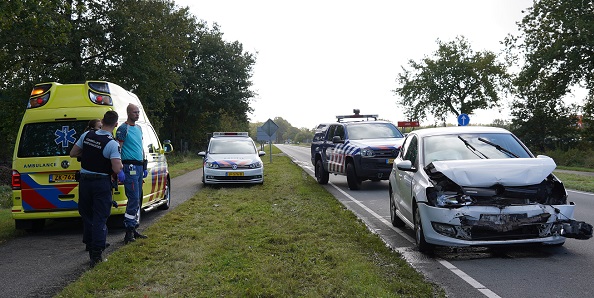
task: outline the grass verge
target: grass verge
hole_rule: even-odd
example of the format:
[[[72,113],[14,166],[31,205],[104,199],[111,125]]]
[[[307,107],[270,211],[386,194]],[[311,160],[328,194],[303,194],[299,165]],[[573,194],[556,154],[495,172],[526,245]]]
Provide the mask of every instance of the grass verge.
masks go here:
[[[402,259],[399,254],[390,250],[378,236],[370,232],[362,222],[285,156],[274,154],[273,164],[265,161],[265,184],[248,187],[205,188],[190,199],[165,215],[160,221],[145,230],[150,238],[124,247],[110,255],[109,260],[88,271],[76,282],[65,288],[57,297],[218,297],[222,296],[247,297],[444,297],[443,290],[428,282]]]

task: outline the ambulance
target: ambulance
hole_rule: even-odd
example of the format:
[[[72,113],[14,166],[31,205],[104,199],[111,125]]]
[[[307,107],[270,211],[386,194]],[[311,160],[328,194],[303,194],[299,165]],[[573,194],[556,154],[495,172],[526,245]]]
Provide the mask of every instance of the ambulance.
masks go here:
[[[168,139],[161,143],[145,112],[141,102],[136,95],[113,83],[102,81],[87,81],[80,84],[62,84],[55,82],[42,83],[35,85],[32,91],[17,135],[12,164],[12,184],[13,204],[11,212],[17,229],[24,229],[30,231],[38,231],[43,229],[47,219],[59,219],[80,217],[78,210],[78,183],[76,179],[77,173],[81,168],[80,162],[69,156],[71,148],[84,131],[91,119],[101,119],[106,111],[113,110],[119,114],[118,125],[127,120],[126,107],[131,103],[140,107],[140,118],[136,123],[143,129],[143,145],[147,162],[148,174],[143,183],[142,210],[147,211],[155,208],[163,210],[170,208],[170,199],[171,186],[165,153],[173,152],[173,148]],[[123,183],[118,183],[113,186],[113,206],[111,215],[123,217],[127,203]]]

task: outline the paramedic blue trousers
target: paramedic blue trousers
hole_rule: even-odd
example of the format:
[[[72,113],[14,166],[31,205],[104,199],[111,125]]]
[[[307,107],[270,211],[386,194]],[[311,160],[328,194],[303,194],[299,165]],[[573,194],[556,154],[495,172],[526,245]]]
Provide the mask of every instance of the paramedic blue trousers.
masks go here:
[[[81,174],[79,185],[79,196],[78,209],[83,221],[83,243],[89,245],[92,249],[99,250],[105,249],[106,239],[108,230],[106,224],[107,220],[110,215],[112,204],[112,194],[111,179],[109,175],[89,175]]]
[[[142,192],[143,178],[143,165],[124,164],[123,170],[125,174],[124,188],[127,200],[126,212],[124,216],[124,225],[127,229],[136,228],[138,225],[138,217]]]

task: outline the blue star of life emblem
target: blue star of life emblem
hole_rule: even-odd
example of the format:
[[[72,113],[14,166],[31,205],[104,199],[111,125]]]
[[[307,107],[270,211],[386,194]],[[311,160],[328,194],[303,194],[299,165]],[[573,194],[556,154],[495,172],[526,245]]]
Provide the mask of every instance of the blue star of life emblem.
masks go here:
[[[76,133],[76,132],[73,128],[69,128],[69,126],[62,126],[62,130],[56,130],[55,133],[56,137],[55,141],[56,145],[61,143],[62,147],[68,147],[69,143],[75,143],[77,139],[73,138]]]

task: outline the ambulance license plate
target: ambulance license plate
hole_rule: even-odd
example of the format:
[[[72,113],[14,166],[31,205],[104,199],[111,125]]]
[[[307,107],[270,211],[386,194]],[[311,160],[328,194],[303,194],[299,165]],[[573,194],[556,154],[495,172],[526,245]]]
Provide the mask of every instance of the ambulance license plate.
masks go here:
[[[244,173],[242,172],[227,172],[227,176],[244,176]]]
[[[71,174],[50,174],[49,178],[49,182],[51,183],[70,182],[74,182],[76,181],[74,172]]]

